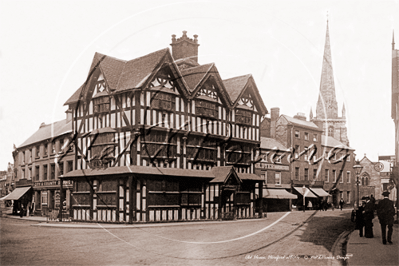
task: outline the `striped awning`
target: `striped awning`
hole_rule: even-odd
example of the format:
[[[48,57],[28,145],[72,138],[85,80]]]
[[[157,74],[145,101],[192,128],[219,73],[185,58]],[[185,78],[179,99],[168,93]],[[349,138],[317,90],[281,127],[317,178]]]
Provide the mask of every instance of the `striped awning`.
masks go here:
[[[16,200],[20,199],[23,195],[31,189],[31,187],[19,187],[21,188],[17,188],[10,193],[10,194],[3,198],[3,200]]]
[[[302,195],[303,195],[308,198],[319,198],[314,194],[307,188],[305,188],[305,196],[303,192],[303,187],[294,187],[295,190]]]
[[[320,197],[323,197],[332,196],[324,190],[325,189],[319,188],[310,188],[311,191],[315,194]]]
[[[297,195],[292,194],[288,192],[284,189],[263,189],[263,198],[270,199],[297,199]]]

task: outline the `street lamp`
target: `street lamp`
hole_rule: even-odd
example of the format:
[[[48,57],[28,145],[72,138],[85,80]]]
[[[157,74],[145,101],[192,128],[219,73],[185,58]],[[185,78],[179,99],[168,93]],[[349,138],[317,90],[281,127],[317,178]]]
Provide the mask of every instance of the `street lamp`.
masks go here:
[[[360,182],[359,180],[359,176],[363,168],[364,167],[360,165],[359,161],[356,161],[356,164],[352,167],[355,169],[356,177],[357,193],[357,201],[356,203],[358,208],[359,206],[360,195],[359,186]]]

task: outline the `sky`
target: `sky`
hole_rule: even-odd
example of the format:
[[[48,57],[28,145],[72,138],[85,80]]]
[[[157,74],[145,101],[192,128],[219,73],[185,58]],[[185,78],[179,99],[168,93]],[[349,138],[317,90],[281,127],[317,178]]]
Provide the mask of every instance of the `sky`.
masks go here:
[[[170,46],[172,33],[180,37],[183,30],[191,39],[194,34],[198,34],[200,64],[215,63],[222,79],[249,74],[253,76],[267,109],[279,106],[281,114],[292,116],[303,112],[309,120],[310,109],[315,113],[319,90],[327,20],[329,25],[332,59],[339,116],[345,103],[349,143],[360,160],[366,155],[370,160],[377,161],[379,155],[394,155],[394,123],[391,117],[391,52],[393,31],[397,32],[397,48],[399,48],[399,1],[302,1],[252,0],[238,1],[231,0],[209,1],[42,1],[16,1],[0,0],[0,170],[6,170],[8,162],[13,163],[12,153],[14,145],[19,146],[36,131],[42,122],[46,124],[65,119],[66,100],[85,82],[95,51],[124,60],[130,60]]]

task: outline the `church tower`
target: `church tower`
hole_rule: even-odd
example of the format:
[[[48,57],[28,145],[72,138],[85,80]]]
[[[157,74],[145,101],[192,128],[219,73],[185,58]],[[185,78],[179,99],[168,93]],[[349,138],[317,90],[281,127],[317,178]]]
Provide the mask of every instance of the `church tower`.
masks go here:
[[[349,141],[347,135],[346,121],[345,106],[343,105],[341,118],[338,115],[338,104],[336,99],[334,79],[332,63],[330,40],[328,22],[327,20],[327,26],[322,68],[319,95],[316,108],[316,116],[313,118],[313,112],[310,119],[323,130],[323,134],[334,138],[346,145],[349,146]]]

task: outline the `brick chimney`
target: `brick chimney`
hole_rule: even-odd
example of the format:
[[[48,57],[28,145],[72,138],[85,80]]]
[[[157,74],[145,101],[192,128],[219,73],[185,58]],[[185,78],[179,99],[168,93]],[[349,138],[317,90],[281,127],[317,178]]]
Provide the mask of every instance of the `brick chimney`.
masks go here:
[[[304,113],[296,113],[298,114],[293,117],[296,119],[297,119],[301,120],[306,121],[306,117]]]
[[[187,31],[183,31],[183,33],[182,37],[176,39],[176,35],[174,33],[172,36],[172,43],[170,44],[172,47],[172,54],[175,60],[187,58],[192,60],[198,63],[198,46],[199,46],[197,38],[198,38],[198,35],[193,35],[194,39],[188,38],[187,35]]]
[[[271,130],[270,128],[271,134],[271,138],[275,139],[276,137],[276,123],[280,115],[279,113],[280,109],[277,107],[275,107],[270,109],[271,111]]]

